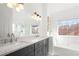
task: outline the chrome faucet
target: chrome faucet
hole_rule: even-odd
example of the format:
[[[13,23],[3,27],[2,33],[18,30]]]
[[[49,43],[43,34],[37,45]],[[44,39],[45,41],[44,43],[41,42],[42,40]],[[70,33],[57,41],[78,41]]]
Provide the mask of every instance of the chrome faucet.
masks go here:
[[[12,42],[17,41],[17,37],[16,39],[13,33],[9,34],[8,32],[8,37],[10,38],[10,42]]]
[[[6,38],[1,39],[0,42],[0,46],[1,46],[8,43],[17,42],[17,39],[12,32],[11,34],[8,33]]]

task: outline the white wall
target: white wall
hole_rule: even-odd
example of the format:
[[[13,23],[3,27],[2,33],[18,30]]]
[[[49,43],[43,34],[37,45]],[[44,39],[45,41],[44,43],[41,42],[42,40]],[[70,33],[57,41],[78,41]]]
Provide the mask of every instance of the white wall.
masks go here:
[[[55,47],[56,46],[57,46],[66,48],[75,50],[79,50],[79,46],[78,48],[79,43],[77,42],[79,42],[78,38],[79,40],[79,37],[75,36],[77,37],[69,36],[58,36],[57,26],[57,22],[59,22],[63,20],[65,20],[71,18],[79,18],[79,11],[78,13],[79,8],[79,4],[48,4],[48,15],[51,16],[52,20],[53,20],[52,25],[52,31],[53,39],[54,43],[53,41]]]
[[[8,35],[7,34],[11,32],[12,28],[11,29],[11,25],[12,21],[11,23],[12,19],[12,9],[8,8],[7,7],[5,4],[0,4],[0,37],[4,37]]]

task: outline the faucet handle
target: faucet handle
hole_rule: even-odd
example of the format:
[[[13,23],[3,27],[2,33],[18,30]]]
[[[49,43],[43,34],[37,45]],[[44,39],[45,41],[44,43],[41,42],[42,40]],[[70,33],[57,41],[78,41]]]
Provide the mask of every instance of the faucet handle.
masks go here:
[[[6,36],[10,37],[12,36],[8,33],[8,35]]]

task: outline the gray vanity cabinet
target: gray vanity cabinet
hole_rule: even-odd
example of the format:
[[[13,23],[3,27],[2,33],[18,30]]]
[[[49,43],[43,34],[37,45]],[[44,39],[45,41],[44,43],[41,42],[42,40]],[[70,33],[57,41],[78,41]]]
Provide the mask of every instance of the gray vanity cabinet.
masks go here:
[[[49,38],[47,38],[45,39],[40,41],[28,46],[21,49],[12,53],[11,53],[6,56],[47,56],[48,54],[49,43],[47,42],[49,42]]]

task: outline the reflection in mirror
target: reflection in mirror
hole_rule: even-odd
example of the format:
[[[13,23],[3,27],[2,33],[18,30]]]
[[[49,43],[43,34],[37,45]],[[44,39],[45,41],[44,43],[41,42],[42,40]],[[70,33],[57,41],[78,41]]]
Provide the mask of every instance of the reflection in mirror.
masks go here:
[[[36,21],[35,22],[31,24],[32,29],[31,27],[32,33],[32,35],[37,36],[39,36],[40,25],[39,27],[40,22]]]
[[[12,32],[13,32],[15,36],[20,37],[25,36],[25,28],[24,24],[12,24]]]

